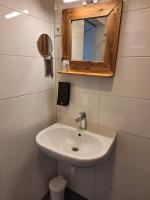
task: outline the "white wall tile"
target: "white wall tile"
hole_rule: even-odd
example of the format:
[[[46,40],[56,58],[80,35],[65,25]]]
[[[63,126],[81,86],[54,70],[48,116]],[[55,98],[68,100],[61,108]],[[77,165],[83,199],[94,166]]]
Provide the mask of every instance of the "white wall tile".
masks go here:
[[[108,162],[103,165],[98,165],[96,169],[96,185],[100,185],[102,184],[111,189],[111,188],[115,188],[114,189],[124,193],[125,194],[134,197],[136,199],[142,200],[143,199],[149,199],[150,195],[149,184],[150,186],[150,175],[141,171],[137,170],[136,170],[133,168],[128,167],[124,165],[112,162]],[[100,190],[100,187],[96,188]]]
[[[55,0],[54,3],[54,16],[55,16],[54,18],[54,22],[57,23],[61,23],[62,21],[62,9],[70,8],[80,6],[83,4],[79,1],[79,2],[64,3],[63,2],[62,0]]]
[[[60,59],[56,59],[55,61],[56,69],[56,79],[57,83],[60,81],[66,82],[70,82],[71,86],[71,90],[76,91],[91,93],[94,93],[99,94],[100,86],[100,80],[99,78],[95,78],[86,76],[84,78],[81,76],[67,75],[63,75],[57,74],[57,70],[58,72],[61,68],[61,63]],[[55,86],[58,87],[58,84]],[[92,81],[92,85],[91,83]]]
[[[1,62],[0,69],[1,73],[0,74],[0,98],[5,98],[22,95],[24,94],[37,92],[39,91],[48,90],[55,87],[55,76],[53,79],[49,76],[50,77],[45,77],[45,67],[44,60],[43,58],[27,57],[11,56],[1,55],[0,58]]]
[[[42,119],[46,121],[48,121],[52,124],[56,122],[56,91],[54,88],[53,90],[45,92],[44,96],[43,94],[43,99],[42,103],[43,103],[42,109],[43,115]]]
[[[131,57],[121,57],[119,58],[118,59],[116,69],[116,73],[114,78],[108,79],[103,78],[101,82],[101,92],[105,94],[112,95],[127,96],[131,97],[144,98],[149,99],[150,97],[150,87],[149,83],[150,65],[150,59],[149,57],[145,58]]]
[[[123,14],[121,29],[120,35],[119,48],[119,53],[118,51],[119,56],[144,56],[150,56],[150,40],[149,36],[150,32],[149,20],[148,20],[150,17],[150,7],[149,9],[145,9],[139,10],[132,12],[127,12]]]
[[[52,111],[52,113],[48,115],[54,116],[55,114],[55,107],[56,107],[54,103],[53,97],[50,99],[48,92],[40,92],[42,93],[37,93],[18,97],[5,100],[0,100],[0,140],[4,139],[10,136],[15,134],[17,132],[24,129],[36,124],[46,119],[46,112],[45,110],[48,105],[44,104],[46,103],[49,104],[49,108],[51,105]],[[51,95],[53,95],[53,91],[52,93],[50,92]]]
[[[33,200],[42,199],[49,189],[48,184],[50,177],[56,176],[56,162],[52,159],[40,151],[35,143],[35,136],[40,130],[50,125],[56,121],[56,106],[55,83],[55,78],[45,77],[45,71],[44,60],[39,53],[37,47],[37,39],[41,33],[45,33],[49,34],[54,42],[53,6],[53,1],[45,0],[24,0],[20,1],[12,0],[0,0],[0,27],[1,25],[0,34],[1,36],[0,41],[1,45],[0,54],[0,69],[1,73],[0,78],[0,157],[0,200],[15,200],[19,199],[26,200]],[[4,16],[14,11],[20,11],[20,15],[8,20]],[[29,14],[24,14],[21,12],[25,9],[29,11]]]
[[[49,180],[56,175],[56,162],[41,152],[39,152],[39,153],[31,157],[25,165],[4,178],[0,179],[1,193],[1,200],[15,200],[19,199],[26,200],[31,200],[42,199],[42,198],[48,191],[49,190],[48,185]]]
[[[70,119],[75,119],[78,115],[79,112],[84,111],[87,113],[87,118],[88,122],[95,124],[99,123],[98,122],[98,118],[99,100],[99,94],[90,93],[82,92],[71,91],[71,94],[70,105],[66,107],[58,106],[58,114],[62,115],[62,118],[66,116],[67,117],[72,118]]]
[[[21,11],[26,10],[28,10],[30,15],[49,21],[53,23],[53,0],[41,0],[43,1],[37,0],[24,0],[20,1],[12,0],[0,0],[0,4],[15,10]]]
[[[76,174],[72,175],[71,172],[71,167],[70,165],[65,163],[61,161],[59,161],[58,164],[58,174],[62,175],[67,178],[68,182],[68,186],[74,191],[90,200],[93,200],[94,198],[94,194],[95,178],[94,180],[95,174],[95,169],[93,168],[78,168]]]
[[[58,81],[70,82],[71,86],[71,90],[76,91],[96,94],[99,94],[100,84],[100,79],[98,78],[88,77],[84,77],[84,78],[81,76],[75,77],[77,76],[71,75],[58,75],[57,78]],[[78,78],[78,82],[77,80]],[[92,85],[91,83],[92,81]]]
[[[125,11],[129,11],[133,10],[146,8],[150,7],[150,1],[148,0],[141,0],[143,1],[139,0],[123,0],[124,2],[124,9]]]
[[[33,143],[35,146],[34,142],[37,131],[31,129],[23,132],[0,143],[0,161],[1,159],[0,166],[0,177],[3,177],[20,167],[27,161],[29,160],[32,155]]]
[[[44,32],[48,34],[53,38],[54,33],[53,32],[53,24],[47,23],[49,22],[42,21],[28,15],[23,14],[13,18],[9,19],[5,19],[5,15],[6,15],[12,12],[12,10],[4,7],[0,6],[0,19],[1,17],[0,26],[1,26],[0,33],[1,37],[0,40],[1,45],[0,54],[15,55],[32,56],[36,56],[41,57],[38,51],[37,46],[37,41],[40,34]]]
[[[6,176],[20,167],[21,167],[27,163],[31,158],[32,157],[36,155],[36,153],[39,153],[39,151],[37,151],[38,147],[36,143],[35,138],[38,132],[39,132],[44,128],[51,124],[51,122],[47,123],[47,125],[44,121],[40,123],[39,124],[26,129],[12,137],[10,137],[7,139],[1,142],[0,143],[0,178],[2,178]]]
[[[145,137],[150,137],[150,131],[149,133],[150,127],[149,121],[150,115],[150,102],[149,100],[145,100],[137,99],[127,98],[105,95],[101,95],[100,104],[100,117],[99,124],[105,127],[107,127],[123,131],[126,131],[133,134]]]
[[[62,50],[61,46],[62,42],[62,37],[60,36],[55,36],[54,40],[54,44],[55,48],[54,47],[55,50],[54,51],[55,53],[54,54],[56,59],[60,59],[61,61],[62,55]]]
[[[61,71],[61,64],[62,66],[61,58],[57,58],[55,59],[55,63],[56,77],[56,82],[58,82],[58,79],[57,81],[58,78],[58,74],[57,73],[60,69]]]
[[[149,157],[148,152],[150,152],[150,139],[148,139],[120,132],[117,136],[116,150],[115,151],[114,156],[116,160],[124,164],[144,171],[150,173],[150,161]]]

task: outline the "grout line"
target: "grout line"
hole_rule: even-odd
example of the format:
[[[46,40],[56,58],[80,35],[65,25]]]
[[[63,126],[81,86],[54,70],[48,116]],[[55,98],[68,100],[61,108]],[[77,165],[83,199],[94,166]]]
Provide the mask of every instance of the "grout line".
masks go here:
[[[0,53],[0,56],[4,56],[17,57],[21,57],[30,58],[34,58],[43,59],[43,57],[41,56],[35,56],[25,55],[21,55],[17,54],[19,55],[15,54],[10,54]]]
[[[115,131],[119,134],[128,134],[128,135],[140,138],[147,140],[150,140],[150,137],[146,136],[138,135],[134,133],[128,132],[127,130],[115,129],[101,125],[102,124],[98,124],[98,128],[110,129],[111,130]],[[89,125],[91,125],[95,126],[96,125],[90,122]]]
[[[42,120],[37,122],[39,124],[34,124],[28,127],[21,129],[15,130],[17,131],[12,132],[12,135],[6,137],[0,140],[0,145],[1,143],[5,143],[5,142],[14,138],[20,135],[31,134],[29,133],[24,133],[29,130],[34,129],[33,131],[37,131],[37,129],[41,129],[38,127],[43,125],[43,123],[51,122],[48,120]]]
[[[133,12],[143,10],[150,9],[150,6],[142,8],[140,8],[128,10],[124,9],[123,13],[129,12]]]
[[[2,139],[0,139],[0,144],[2,143],[6,143],[5,142],[12,139],[16,137],[17,136],[26,134],[24,132],[31,128],[32,127],[29,128],[19,129],[13,132],[12,130],[12,135],[10,135]],[[10,132],[11,132],[11,131],[10,130]],[[14,134],[13,135],[13,133],[14,133]]]
[[[18,165],[17,167],[10,171],[6,174],[2,176],[3,175],[0,175],[0,179],[4,179],[11,175],[12,175],[18,171],[19,170],[21,170],[26,166],[25,163],[26,165],[25,160],[22,160]],[[33,154],[31,153],[36,153],[37,156],[37,154],[34,150],[34,149],[30,151],[31,156]],[[43,122],[42,120],[41,122]]]
[[[46,92],[50,91],[49,92],[52,90],[55,90],[55,88],[50,88],[52,89],[38,91],[36,92],[26,93],[19,95],[8,97],[4,98],[0,98],[0,102],[1,101],[12,99],[18,98],[24,96],[26,96],[34,94],[38,94]]]
[[[108,130],[112,130],[118,133],[119,134],[128,134],[128,135],[140,138],[148,140],[150,140],[150,137],[143,136],[139,135],[129,132],[125,131],[126,130],[121,130],[108,127],[104,126],[99,123],[98,125],[90,122],[88,122],[89,125],[98,127],[99,128],[103,128]],[[68,116],[67,118],[68,120],[72,120],[72,116]],[[65,114],[64,116],[66,117]]]
[[[119,162],[116,160],[117,161],[113,160],[111,161],[109,162],[111,162],[115,164],[115,163],[118,164],[119,164],[127,168],[132,169],[139,172],[140,173],[144,173],[144,175],[150,175],[150,172],[145,171],[140,169],[135,168],[132,166],[130,166],[126,164]],[[112,186],[111,189],[113,190],[117,190],[115,191],[121,192],[121,190],[119,190]],[[127,195],[131,196],[131,194],[127,193]],[[108,185],[104,183],[106,187]],[[95,173],[96,175],[96,172]],[[102,180],[102,182],[103,182],[103,181]]]
[[[144,173],[146,176],[146,174],[150,175],[150,172],[137,168],[132,166],[119,161],[120,160],[113,160],[110,162],[115,162],[119,164],[128,168],[135,169],[133,170],[137,171],[141,173]]]
[[[54,24],[55,23],[51,23],[50,20],[46,20],[46,19],[35,16],[34,15],[25,13],[20,10],[18,10],[14,8],[12,8],[8,6],[4,5],[0,3],[0,6],[11,10],[14,11],[16,11],[23,14],[24,15],[32,17],[41,21],[43,21],[50,24]]]
[[[116,129],[104,126],[100,124],[98,124],[98,128],[99,127],[107,129],[114,130],[115,131],[119,134],[123,133],[124,134],[129,134],[127,135],[138,137],[144,139],[150,140],[150,137],[146,136],[138,135],[134,133],[128,132],[128,130],[126,130]],[[95,125],[96,124],[90,123],[91,125]],[[120,133],[118,133],[118,132],[119,132]]]
[[[143,136],[132,133],[124,131],[118,130],[116,131],[120,133],[117,134],[126,134],[134,137],[141,138],[146,140],[150,140],[150,137]]]
[[[101,96],[101,77],[100,79],[99,82],[100,80],[99,85],[99,99],[98,112],[98,123],[97,121],[98,124],[96,125],[99,125],[100,119],[100,110]]]
[[[107,92],[101,91],[100,90],[100,95],[109,96],[111,96],[119,98],[134,99],[144,101],[149,101],[150,99],[150,98],[135,97],[133,96],[126,96],[111,94],[107,94]],[[93,90],[89,91],[88,89],[86,89],[82,90],[73,88],[72,89],[73,92],[82,93],[86,93],[87,95],[87,91],[88,90],[88,92],[88,93],[98,95],[99,94],[99,90],[95,91],[91,91]],[[58,88],[56,85],[56,90]]]
[[[115,129],[101,125],[102,124],[98,124],[98,126],[96,127],[100,128],[109,129],[120,133],[117,134],[126,134],[137,137],[144,139],[150,140],[150,137],[143,136],[139,135],[129,132],[123,130]],[[96,124],[89,122],[88,124],[92,126],[96,126]]]
[[[5,179],[9,176],[13,174],[20,169],[22,169],[23,168],[25,163],[23,162],[21,162],[16,168],[6,174],[2,176],[1,174],[0,179]]]
[[[13,132],[12,130],[12,135],[10,135],[0,140],[0,144],[3,143],[7,142],[7,141],[11,140],[16,137],[22,135],[29,134],[31,133],[24,133],[27,131],[33,128],[35,128],[36,124],[34,124],[29,127],[21,129],[19,129]],[[37,126],[40,126],[38,125],[42,124],[43,121],[39,121]]]
[[[104,92],[102,92],[102,95],[107,96],[111,96],[121,98],[134,99],[144,101],[149,101],[150,99],[150,98],[134,97],[130,96],[125,96],[112,94],[108,94]]]
[[[150,172],[136,168],[127,164],[121,162],[113,159],[114,160],[109,160],[109,162],[113,164],[113,163],[116,164],[121,165],[127,168],[132,169],[140,173],[143,173],[145,175],[150,175]]]
[[[150,56],[120,56],[122,55],[119,56],[118,54],[117,58],[150,58]]]
[[[83,89],[83,90],[72,87],[71,92],[74,92],[79,93],[88,94],[99,95],[99,89],[96,91],[94,91],[90,90],[90,91],[87,89]],[[58,86],[56,86],[56,89],[58,89]],[[87,93],[87,92],[88,92],[89,93]]]

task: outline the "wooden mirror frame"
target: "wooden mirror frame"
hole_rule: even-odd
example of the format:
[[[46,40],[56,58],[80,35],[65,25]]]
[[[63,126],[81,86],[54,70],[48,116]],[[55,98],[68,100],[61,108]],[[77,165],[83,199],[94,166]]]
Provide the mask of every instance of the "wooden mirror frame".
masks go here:
[[[70,66],[70,71],[66,72],[62,71],[59,71],[59,73],[66,74],[86,75],[95,76],[110,77],[114,76],[116,64],[118,46],[120,27],[121,18],[123,1],[121,0],[110,0],[112,1],[82,6],[73,8],[65,9],[62,12],[62,60],[64,59],[69,60]],[[95,18],[98,17],[107,17],[106,38],[104,57],[104,61],[100,62],[96,61],[87,61],[71,60],[72,40],[72,21],[90,18]]]

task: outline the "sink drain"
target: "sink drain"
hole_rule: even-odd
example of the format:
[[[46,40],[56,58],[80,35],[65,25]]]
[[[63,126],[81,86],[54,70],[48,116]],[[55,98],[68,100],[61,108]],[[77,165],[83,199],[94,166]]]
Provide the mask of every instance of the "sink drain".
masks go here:
[[[77,152],[78,150],[79,152],[79,148],[77,147],[73,147],[72,150],[73,151]]]

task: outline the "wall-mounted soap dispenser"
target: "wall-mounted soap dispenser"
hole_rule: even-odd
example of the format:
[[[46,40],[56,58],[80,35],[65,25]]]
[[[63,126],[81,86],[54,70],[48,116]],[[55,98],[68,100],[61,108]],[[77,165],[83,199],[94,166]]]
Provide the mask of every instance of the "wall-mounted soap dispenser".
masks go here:
[[[63,106],[67,106],[69,105],[70,97],[70,83],[68,82],[59,82],[58,87],[58,94],[57,105]]]

